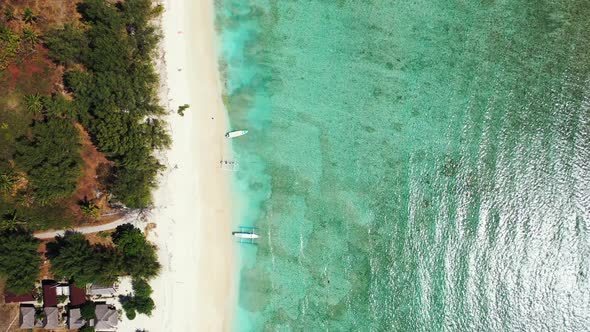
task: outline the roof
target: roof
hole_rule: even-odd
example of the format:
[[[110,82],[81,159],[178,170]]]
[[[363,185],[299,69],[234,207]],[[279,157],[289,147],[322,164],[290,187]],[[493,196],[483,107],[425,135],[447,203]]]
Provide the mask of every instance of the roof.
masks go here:
[[[44,282],[43,285],[43,295],[44,307],[53,307],[57,306],[58,302],[56,289],[57,283],[53,282],[49,281],[51,282]]]
[[[54,329],[59,327],[58,322],[58,311],[57,307],[45,307],[44,309],[46,317],[45,319],[46,319],[44,328],[47,329]]]
[[[22,295],[18,295],[8,291],[4,292],[5,302],[6,303],[7,303],[30,302],[35,301],[34,295],[36,295],[36,291],[32,291],[31,293]]]
[[[90,288],[90,294],[93,295],[113,295],[116,293],[116,289],[114,287],[110,286],[109,287],[105,286],[96,285],[92,285]]]
[[[23,329],[30,329],[35,327],[35,308],[31,306],[21,306],[20,309],[20,328]]]
[[[110,308],[105,304],[97,304],[95,309],[95,313],[96,317],[95,326],[94,326],[96,331],[115,331],[118,323],[118,314],[116,310]]]
[[[71,329],[78,329],[82,327],[86,324],[86,322],[81,316],[81,312],[79,308],[75,308],[77,309],[70,309],[69,311],[68,324],[68,328]]]
[[[72,306],[76,306],[84,304],[86,301],[86,291],[85,289],[76,287],[75,284],[70,284],[69,288],[70,300],[70,305]]]

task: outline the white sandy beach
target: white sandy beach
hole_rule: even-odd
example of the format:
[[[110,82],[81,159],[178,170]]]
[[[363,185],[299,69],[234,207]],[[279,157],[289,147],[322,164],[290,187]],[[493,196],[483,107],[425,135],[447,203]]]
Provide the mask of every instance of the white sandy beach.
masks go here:
[[[222,156],[228,156],[231,150],[224,136],[228,123],[221,97],[221,84],[217,61],[217,39],[214,26],[214,5],[212,0],[164,0],[165,11],[163,19],[164,47],[167,77],[161,77],[167,83],[169,108],[175,111],[179,105],[189,104],[190,108],[183,117],[172,113],[168,118],[174,146],[164,155],[169,168],[161,180],[161,184],[154,197],[155,209],[148,220],[158,225],[148,236],[159,248],[159,258],[163,267],[160,275],[152,283],[156,308],[152,316],[138,315],[135,320],[129,321],[124,316],[119,330],[127,332],[142,329],[152,332],[167,331],[226,331],[231,329],[232,317],[235,301],[235,246],[231,237],[231,206],[230,202],[229,173],[220,169],[219,162]]]

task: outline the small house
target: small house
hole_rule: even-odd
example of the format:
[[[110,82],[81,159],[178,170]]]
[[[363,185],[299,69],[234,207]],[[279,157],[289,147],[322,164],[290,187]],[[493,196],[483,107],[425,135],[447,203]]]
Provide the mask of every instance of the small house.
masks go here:
[[[59,328],[58,309],[57,307],[46,307],[44,308],[45,316],[45,321],[44,328],[47,329],[55,329]]]
[[[35,304],[37,303],[36,298],[37,292],[33,291],[27,294],[22,295],[18,295],[11,292],[6,291],[4,294],[5,303],[18,303],[31,304]]]
[[[113,297],[116,295],[117,291],[115,287],[113,286],[109,286],[93,285],[91,286],[90,287],[89,292],[91,296],[102,297]]]
[[[80,309],[78,308],[74,308],[76,309],[71,309],[69,310],[68,321],[68,328],[72,330],[82,328],[86,323],[86,321],[82,318]]]
[[[96,319],[94,325],[95,331],[100,332],[105,332],[116,331],[118,323],[118,312],[114,309],[105,304],[97,304],[95,310]]]
[[[31,329],[35,327],[36,313],[36,309],[32,306],[21,306],[20,309],[20,329]]]

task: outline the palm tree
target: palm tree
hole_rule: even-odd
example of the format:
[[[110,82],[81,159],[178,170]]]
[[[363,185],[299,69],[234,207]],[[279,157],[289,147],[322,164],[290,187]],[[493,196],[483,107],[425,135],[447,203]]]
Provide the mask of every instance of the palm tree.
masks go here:
[[[26,95],[24,98],[25,106],[28,112],[34,115],[40,113],[42,113],[41,112],[43,108],[42,100],[41,96],[37,93],[37,94],[30,95]]]
[[[84,200],[79,202],[81,212],[86,216],[88,217],[92,217],[96,218],[99,214],[99,209],[97,205],[93,202],[89,200],[85,197]]]
[[[12,7],[6,7],[4,10],[4,17],[6,22],[9,22],[16,19],[16,17],[14,13],[14,11]]]
[[[13,186],[16,181],[14,177],[8,174],[0,174],[0,191],[8,192],[9,191],[13,188]]]
[[[29,7],[26,7],[23,14],[23,19],[25,23],[30,23],[28,24],[35,22],[37,19],[37,17]]]
[[[28,28],[24,28],[23,31],[23,41],[29,44],[33,50],[37,44],[39,40],[39,38],[37,34],[34,30]]]
[[[26,228],[26,222],[23,220],[17,219],[17,214],[16,210],[11,213],[7,214],[3,216],[1,221],[0,222],[0,231],[13,232],[19,231],[20,230]]]

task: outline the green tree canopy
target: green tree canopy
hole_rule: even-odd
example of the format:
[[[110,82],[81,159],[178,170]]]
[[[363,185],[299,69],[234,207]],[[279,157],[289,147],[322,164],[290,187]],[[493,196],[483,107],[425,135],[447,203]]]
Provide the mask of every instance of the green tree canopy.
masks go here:
[[[148,59],[153,55],[152,53],[155,49],[161,37],[158,31],[149,21],[160,13],[157,8],[152,7],[152,1],[148,0],[128,0],[120,4],[121,11],[123,15],[123,20],[129,35],[129,41],[136,56],[142,59]]]
[[[84,31],[71,23],[67,23],[61,28],[51,30],[45,38],[45,43],[49,50],[49,57],[56,62],[63,65],[70,65],[81,61],[88,50],[88,39],[86,36]]]
[[[91,283],[95,280],[95,275],[97,271],[97,267],[92,265],[93,259],[93,248],[82,234],[74,232],[68,232],[63,236],[57,236],[55,241],[47,243],[47,256],[51,261],[51,270],[56,278],[74,279],[80,285]]]
[[[134,294],[133,296],[121,296],[120,300],[127,316],[130,319],[134,319],[137,313],[143,314],[150,315],[155,307],[155,303],[151,297],[153,291],[151,287],[146,280],[142,279],[138,279],[134,278],[132,283]]]
[[[96,309],[96,305],[95,303],[91,301],[86,301],[80,308],[81,317],[86,320],[88,321],[96,318],[96,314],[95,309]]]
[[[0,231],[0,277],[6,278],[6,289],[17,294],[23,294],[31,292],[34,288],[39,272],[39,268],[41,264],[41,257],[37,251],[39,243],[31,234],[23,231]]]
[[[51,260],[52,272],[57,278],[73,279],[77,283],[81,285],[93,283],[104,285],[109,285],[115,282],[121,273],[121,257],[118,251],[112,248],[91,245],[82,234],[74,232],[67,232],[64,236],[56,237],[55,241],[51,242],[47,244],[47,257]]]
[[[84,30],[66,26],[47,37],[47,44],[54,59],[60,63],[76,62],[86,70],[74,69],[66,72],[64,79],[66,86],[75,95],[75,106],[79,119],[88,130],[97,148],[116,164],[108,188],[118,200],[129,207],[144,208],[151,203],[151,191],[155,184],[155,179],[161,166],[152,155],[155,149],[166,148],[170,143],[169,135],[161,121],[156,118],[164,113],[157,100],[158,78],[151,62],[160,35],[152,20],[160,11],[154,8],[150,0],[129,0],[115,4],[102,0],[85,0],[78,7],[85,25]]]
[[[59,93],[55,93],[50,96],[47,96],[42,99],[43,106],[45,110],[46,115],[49,117],[74,119],[76,116],[75,108],[73,102],[67,99],[63,94]]]
[[[130,224],[126,224],[117,227],[112,236],[113,241],[121,251],[123,255],[124,264],[124,268],[127,273],[135,278],[150,278],[154,276],[159,272],[160,266],[157,260],[156,250],[155,246],[148,242],[143,233],[137,228]]]
[[[79,153],[80,149],[80,139],[78,131],[69,120],[49,118],[46,122],[36,122],[32,129],[32,138],[23,137],[17,141],[15,159],[19,168],[27,172],[33,194],[40,204],[45,204],[72,194],[76,187],[77,180],[80,174],[81,160]]]

